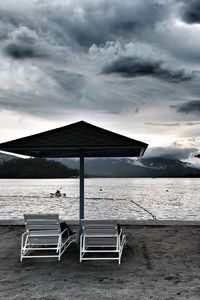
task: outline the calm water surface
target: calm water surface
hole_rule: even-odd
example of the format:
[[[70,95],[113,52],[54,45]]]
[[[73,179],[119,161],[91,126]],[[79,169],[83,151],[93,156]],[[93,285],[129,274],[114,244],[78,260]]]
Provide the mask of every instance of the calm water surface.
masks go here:
[[[200,220],[200,181],[198,178],[192,179],[152,179],[148,178],[142,179],[103,179],[85,179],[85,218],[106,218],[129,219],[145,220],[155,218],[161,220]],[[79,215],[79,179],[0,179],[0,219],[23,219],[23,213],[59,213],[61,218],[70,219],[78,219]],[[61,187],[61,192],[66,193],[66,197],[55,198],[51,198],[49,194],[55,191]]]

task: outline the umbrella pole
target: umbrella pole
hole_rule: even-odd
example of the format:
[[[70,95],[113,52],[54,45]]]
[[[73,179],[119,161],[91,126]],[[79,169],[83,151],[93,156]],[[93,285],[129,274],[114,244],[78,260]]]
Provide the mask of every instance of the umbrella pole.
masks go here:
[[[84,158],[82,155],[80,158],[80,212],[79,217],[81,219],[79,220],[84,219]]]

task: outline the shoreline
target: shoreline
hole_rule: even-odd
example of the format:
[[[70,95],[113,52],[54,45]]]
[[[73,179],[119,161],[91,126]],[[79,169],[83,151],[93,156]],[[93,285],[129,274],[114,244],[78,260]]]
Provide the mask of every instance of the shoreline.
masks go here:
[[[150,219],[144,220],[132,220],[126,219],[128,220],[122,219],[117,219],[117,220],[120,225],[127,226],[174,226],[200,226],[200,219],[199,221],[195,220],[154,220]],[[0,226],[11,226],[9,225],[15,226],[24,225],[24,220],[22,219],[0,219]],[[74,220],[60,219],[63,221],[67,222],[67,224],[71,225],[75,225],[75,226],[79,225],[79,220]]]

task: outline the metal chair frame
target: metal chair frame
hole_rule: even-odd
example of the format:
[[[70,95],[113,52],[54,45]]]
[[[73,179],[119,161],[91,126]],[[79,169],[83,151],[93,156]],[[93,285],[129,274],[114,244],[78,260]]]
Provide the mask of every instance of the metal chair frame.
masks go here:
[[[72,235],[70,236],[68,231],[68,238],[63,238],[63,234],[69,229],[65,228],[61,233],[60,222],[58,214],[25,214],[24,217],[25,221],[26,231],[22,234],[21,243],[21,248],[20,259],[21,263],[24,258],[50,258],[48,257],[57,258],[59,262],[62,255],[71,243],[77,241],[77,234]],[[34,255],[33,251],[53,251],[56,253],[54,254],[38,255]]]
[[[81,220],[82,229],[82,233],[80,237],[80,263],[84,260],[118,260],[118,263],[121,264],[121,259],[124,246],[126,242],[126,236],[122,234],[122,228],[118,234],[118,225],[116,220]],[[92,253],[99,253],[103,254],[99,257],[94,257],[86,256],[86,254],[90,254]],[[102,255],[106,253],[115,254],[118,256],[116,257],[111,256],[107,257]],[[95,244],[95,242],[96,241],[99,243]],[[91,245],[91,240],[93,242]]]

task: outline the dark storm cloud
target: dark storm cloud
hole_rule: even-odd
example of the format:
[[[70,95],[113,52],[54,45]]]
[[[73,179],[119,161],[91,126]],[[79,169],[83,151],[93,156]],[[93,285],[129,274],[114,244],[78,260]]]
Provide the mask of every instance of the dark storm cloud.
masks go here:
[[[198,0],[189,0],[191,1],[185,0],[184,2],[183,15],[183,17],[182,15],[184,21],[190,24],[199,24],[200,22],[200,1]]]
[[[159,126],[169,127],[178,126],[193,126],[200,125],[200,122],[184,122],[168,123],[159,123],[147,122],[145,123],[146,125]]]
[[[6,42],[4,48],[4,53],[10,57],[14,59],[21,59],[31,58],[46,58],[48,55],[48,51],[45,47],[44,41],[43,43],[42,37],[39,36],[37,31],[31,29],[26,26],[19,26],[14,30],[10,33],[9,37]]]
[[[63,70],[52,70],[50,73],[51,75],[62,88],[69,91],[76,91],[83,87],[85,82],[84,80],[84,76],[80,74],[68,72]]]
[[[18,59],[35,58],[44,58],[48,57],[47,53],[45,53],[39,49],[38,49],[32,45],[19,44],[15,43],[11,43],[4,48],[4,52],[9,56],[14,59]]]
[[[103,72],[104,74],[108,74],[115,73],[125,77],[151,76],[164,80],[177,83],[184,81],[190,80],[194,77],[191,75],[186,75],[184,71],[185,70],[178,70],[176,71],[165,68],[162,61],[151,61],[147,60],[137,57],[122,57],[114,61],[109,65],[105,67],[104,66]]]
[[[166,127],[170,126],[168,127],[178,126],[181,124],[179,123],[157,123],[147,122],[144,124],[148,125],[157,126],[168,126]]]
[[[48,9],[48,19],[55,25],[54,28],[55,38],[59,39],[61,34],[64,39],[69,41],[69,36],[72,42],[73,41],[82,46],[87,48],[94,44],[98,45],[106,43],[108,41],[115,41],[119,39],[124,40],[133,36],[137,37],[144,30],[152,28],[160,21],[166,17],[167,13],[167,6],[156,1],[147,0],[143,2],[139,0],[134,1],[130,0],[131,1],[84,1],[77,5],[73,3],[69,6],[64,15],[62,10],[59,7],[56,14]]]
[[[145,120],[154,121],[152,114],[145,105],[151,106],[158,112],[163,110],[163,104],[170,99],[176,99],[175,103],[180,103],[180,99],[196,99],[199,92],[198,77],[192,70],[198,68],[198,64],[192,65],[188,57],[196,55],[196,50],[191,52],[187,49],[194,49],[189,40],[187,47],[176,47],[182,41],[184,46],[188,40],[182,27],[177,29],[176,22],[182,16],[177,16],[176,0],[165,1],[161,0],[126,0],[122,1],[110,0],[82,0],[72,1],[58,0],[52,1],[44,0],[20,1],[14,0],[10,2],[6,0],[0,0],[0,7],[0,71],[2,70],[2,77],[0,93],[2,98],[1,107],[10,107],[10,111],[20,111],[30,113],[34,115],[44,111],[47,118],[55,111],[62,114],[63,110],[76,112],[81,115],[83,111],[116,115],[134,115],[136,122],[144,124],[142,119],[145,114]],[[176,122],[170,115],[171,111],[169,108],[164,117],[158,117],[157,122]],[[197,40],[196,47],[199,56],[198,40],[192,36],[192,40]],[[102,69],[105,74],[112,74],[104,77],[100,74]],[[133,81],[126,78],[144,77]],[[185,50],[184,60],[180,57],[184,48]],[[124,78],[116,78],[115,73]],[[175,59],[175,49],[178,54]]]
[[[172,108],[176,108],[177,112],[184,114],[193,114],[199,116],[200,116],[200,100],[193,100],[195,101],[191,101],[183,103],[179,105],[169,106]]]
[[[84,0],[82,1],[73,1],[67,4],[61,1],[52,5],[47,1],[43,1],[40,5],[38,0],[35,4],[27,3],[28,11],[22,9],[19,11],[13,7],[6,10],[6,5],[0,6],[0,19],[9,27],[8,32],[11,28],[16,28],[22,25],[34,30],[40,28],[40,32],[51,36],[59,44],[76,48],[75,45],[79,45],[87,49],[93,44],[99,45],[111,41],[121,40],[124,41],[133,37],[139,40],[145,31],[153,30],[156,25],[168,16],[170,10],[168,6],[158,1],[145,0],[145,2],[138,0],[133,1],[129,0],[123,2],[114,0],[94,1]]]
[[[193,148],[184,148],[169,146],[171,147],[157,147],[147,148],[146,152],[145,153],[145,157],[162,157],[170,159],[177,159],[181,160],[183,159],[187,159],[194,153],[199,149]]]

